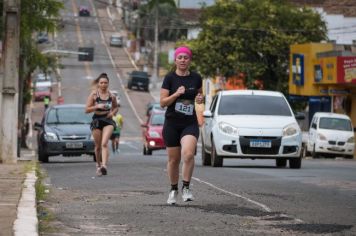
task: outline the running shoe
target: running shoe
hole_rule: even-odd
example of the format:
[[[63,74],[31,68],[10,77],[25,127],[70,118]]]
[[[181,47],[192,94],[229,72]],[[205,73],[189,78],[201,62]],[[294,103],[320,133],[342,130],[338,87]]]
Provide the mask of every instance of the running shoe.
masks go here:
[[[101,167],[97,167],[96,174],[98,176],[102,176],[102,174]]]
[[[102,175],[107,175],[107,168],[103,166],[102,165],[101,170]]]
[[[195,200],[194,199],[194,198],[190,189],[189,188],[185,188],[185,186],[182,190],[182,197],[184,202],[191,201]]]
[[[176,190],[171,190],[169,194],[168,201],[167,199],[167,204],[173,205],[176,204],[177,200],[178,191]]]

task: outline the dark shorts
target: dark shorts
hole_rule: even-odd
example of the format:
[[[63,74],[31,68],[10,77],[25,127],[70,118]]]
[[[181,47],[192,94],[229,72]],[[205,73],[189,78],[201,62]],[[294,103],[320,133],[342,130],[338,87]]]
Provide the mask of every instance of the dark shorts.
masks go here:
[[[94,118],[92,122],[91,123],[90,128],[91,130],[96,129],[104,130],[103,129],[104,127],[110,125],[114,126],[115,129],[116,125],[115,122],[111,119],[104,117],[106,118]]]
[[[121,137],[120,136],[120,132],[116,132],[114,131],[111,136],[110,139],[113,139]]]
[[[198,123],[195,122],[190,124],[178,124],[171,122],[165,122],[163,129],[163,136],[165,144],[168,147],[176,147],[181,146],[180,142],[183,136],[188,135],[193,135],[198,141],[199,135],[199,128]]]

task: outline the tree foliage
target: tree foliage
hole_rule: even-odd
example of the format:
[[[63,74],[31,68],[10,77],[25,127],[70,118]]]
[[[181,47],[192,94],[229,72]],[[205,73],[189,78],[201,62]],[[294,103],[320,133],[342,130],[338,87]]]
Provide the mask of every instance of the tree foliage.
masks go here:
[[[143,32],[147,38],[153,40],[154,36],[155,15],[155,11],[158,10],[158,14],[159,16],[158,20],[160,39],[167,40],[172,39],[176,39],[180,33],[179,27],[180,29],[184,23],[179,17],[179,14],[174,0],[151,0],[146,4],[141,6],[138,13],[140,18],[141,26],[144,29]]]
[[[24,59],[24,63],[28,69],[24,72],[30,73],[38,66],[41,70],[46,71],[50,68],[55,69],[57,65],[55,59],[49,55],[44,55],[40,53],[36,45],[32,36],[37,32],[42,32],[53,33],[56,29],[57,20],[59,16],[59,11],[63,8],[63,4],[58,0],[21,0],[21,15],[20,38],[21,57],[20,58]]]
[[[202,30],[196,40],[185,42],[193,48],[195,65],[204,76],[214,76],[218,74],[228,77],[240,73],[246,74],[247,85],[251,85],[255,79],[262,79],[266,89],[286,91],[288,78],[287,71],[289,63],[289,48],[291,44],[311,42],[319,42],[326,39],[326,25],[319,14],[308,8],[298,8],[289,4],[287,0],[218,0],[215,5],[204,8],[201,20]]]

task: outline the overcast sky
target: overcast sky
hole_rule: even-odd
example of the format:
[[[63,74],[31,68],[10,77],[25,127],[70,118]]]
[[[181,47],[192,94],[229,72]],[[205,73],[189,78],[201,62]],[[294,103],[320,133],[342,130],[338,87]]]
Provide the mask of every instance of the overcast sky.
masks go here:
[[[180,0],[177,2],[180,2],[180,6],[178,7],[183,8],[199,8],[201,7],[201,3],[206,3],[207,6],[211,5],[215,3],[215,0]]]

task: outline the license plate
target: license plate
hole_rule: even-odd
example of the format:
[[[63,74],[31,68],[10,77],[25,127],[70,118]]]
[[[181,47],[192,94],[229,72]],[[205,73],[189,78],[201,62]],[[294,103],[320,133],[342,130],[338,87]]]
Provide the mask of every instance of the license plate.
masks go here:
[[[72,149],[83,148],[83,143],[79,142],[75,142],[71,143],[66,143],[66,148],[68,149]]]
[[[341,147],[337,147],[336,146],[328,148],[333,151],[340,151],[343,149]]]
[[[269,140],[251,140],[250,143],[250,147],[261,148],[271,148],[272,146],[272,142]]]

